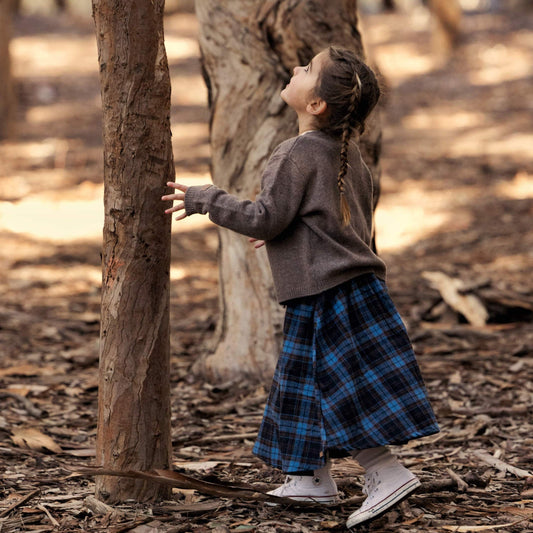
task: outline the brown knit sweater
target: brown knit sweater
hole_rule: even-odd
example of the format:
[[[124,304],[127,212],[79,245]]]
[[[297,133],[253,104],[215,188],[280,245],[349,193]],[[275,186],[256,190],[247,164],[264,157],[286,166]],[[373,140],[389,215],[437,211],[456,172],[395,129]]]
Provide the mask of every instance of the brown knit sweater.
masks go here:
[[[351,209],[351,224],[342,227],[337,180],[340,157],[340,142],[319,131],[313,131],[285,141],[276,148],[269,160],[262,178],[262,189],[254,201],[240,199],[215,186],[204,188],[200,186],[189,187],[185,197],[185,208],[187,215],[209,213],[209,218],[216,224],[257,239],[265,240],[278,300],[281,304],[295,298],[317,294],[362,274],[375,273],[378,278],[385,279],[386,265],[370,248],[372,229],[372,178],[355,142],[350,144],[347,174],[345,180],[345,193]]]

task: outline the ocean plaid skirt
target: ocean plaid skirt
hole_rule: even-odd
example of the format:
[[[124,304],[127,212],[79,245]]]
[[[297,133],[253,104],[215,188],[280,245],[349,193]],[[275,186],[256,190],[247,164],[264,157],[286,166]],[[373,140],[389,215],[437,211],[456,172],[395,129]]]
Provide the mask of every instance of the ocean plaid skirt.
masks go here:
[[[389,295],[384,282],[370,274],[359,277],[320,294],[290,302],[286,309],[283,346],[277,365],[259,434],[253,452],[268,464],[287,472],[313,470],[324,466],[327,456],[346,456],[352,451],[391,444],[403,444],[413,439],[437,433],[439,429],[404,325]]]

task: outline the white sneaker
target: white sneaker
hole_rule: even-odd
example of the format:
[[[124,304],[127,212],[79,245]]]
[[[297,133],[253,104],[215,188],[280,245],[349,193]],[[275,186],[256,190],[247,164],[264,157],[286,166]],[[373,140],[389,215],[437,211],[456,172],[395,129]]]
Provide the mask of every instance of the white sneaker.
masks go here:
[[[356,525],[378,517],[390,508],[404,499],[418,487],[420,486],[420,481],[411,471],[399,464],[386,467],[369,472],[365,476],[365,485],[362,490],[367,496],[360,509],[351,514],[347,521],[347,528],[351,528]]]
[[[266,493],[273,496],[290,498],[297,501],[311,501],[319,503],[330,504],[335,502],[337,498],[337,487],[335,482],[330,473],[330,465],[314,471],[314,476],[297,476],[287,475],[284,484],[277,488]],[[268,505],[277,505],[269,502]]]

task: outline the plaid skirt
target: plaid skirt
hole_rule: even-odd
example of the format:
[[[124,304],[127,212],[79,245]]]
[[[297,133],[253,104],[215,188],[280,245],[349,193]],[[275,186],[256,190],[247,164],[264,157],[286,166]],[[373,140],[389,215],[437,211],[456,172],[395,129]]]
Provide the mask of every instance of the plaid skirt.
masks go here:
[[[253,450],[254,454],[270,465],[286,472],[313,470],[324,466],[327,456],[346,456],[352,451],[391,444],[403,444],[413,439],[433,434],[439,430],[407,332],[383,282],[371,273],[356,278],[320,294],[292,301],[287,306],[284,325],[284,340],[258,437]]]

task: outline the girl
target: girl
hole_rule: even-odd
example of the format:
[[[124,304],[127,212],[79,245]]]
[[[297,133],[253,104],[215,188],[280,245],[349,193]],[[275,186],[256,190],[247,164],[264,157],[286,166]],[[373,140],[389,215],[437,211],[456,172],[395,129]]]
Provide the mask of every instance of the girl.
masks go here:
[[[379,85],[371,69],[349,51],[331,47],[315,56],[306,67],[296,67],[289,84],[281,92],[282,99],[298,113],[299,135],[280,144],[272,154],[262,178],[262,189],[255,201],[241,200],[212,185],[188,187],[177,183],[167,184],[180,192],[163,196],[163,200],[181,201],[165,213],[179,212],[177,221],[195,213],[207,214],[214,223],[265,242],[279,302],[286,305],[283,344],[254,452],[267,463],[287,473],[284,484],[270,493],[277,496],[330,503],[335,501],[338,491],[330,472],[329,457],[353,455],[366,470],[364,492],[368,495],[361,508],[350,515],[347,524],[349,528],[378,516],[412,492],[420,483],[416,476],[398,462],[385,445],[401,444],[439,431],[406,330],[388,294],[384,281],[387,267],[371,249],[373,180],[352,137],[363,131],[365,121],[380,97]]]

